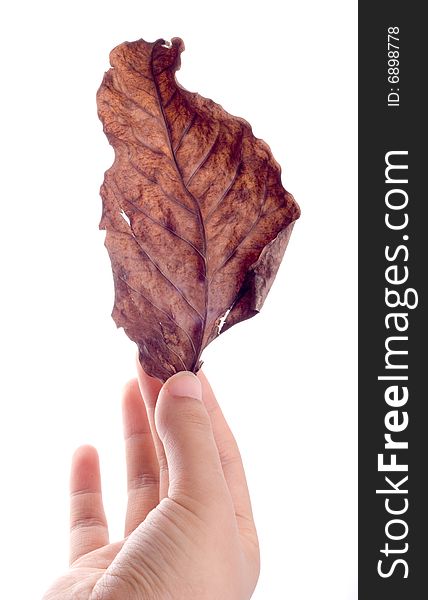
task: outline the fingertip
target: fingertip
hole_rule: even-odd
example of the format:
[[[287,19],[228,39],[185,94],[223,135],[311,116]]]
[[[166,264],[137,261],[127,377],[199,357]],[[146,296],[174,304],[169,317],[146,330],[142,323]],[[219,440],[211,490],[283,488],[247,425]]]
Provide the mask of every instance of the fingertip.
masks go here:
[[[122,392],[122,398],[124,398],[129,395],[134,393],[137,389],[139,393],[138,379],[135,377],[130,379],[123,385]]]
[[[180,414],[183,412],[185,406],[195,402],[199,405],[202,399],[202,389],[201,382],[197,376],[191,372],[187,371],[180,371],[172,376],[165,382],[160,391],[158,400],[155,411],[155,421],[157,430],[162,439],[166,432],[171,426],[175,426]],[[200,407],[195,406],[195,410],[200,413]],[[187,414],[185,410],[184,414]]]
[[[131,409],[142,401],[141,393],[139,385],[137,378],[133,378],[124,385],[122,389],[122,409],[125,414],[128,409]]]
[[[217,400],[211,385],[207,377],[204,372],[200,369],[197,374],[197,375],[201,382],[202,388],[202,393],[203,401],[207,409],[210,414],[219,407]]]
[[[86,443],[77,448],[74,453],[72,459],[70,486],[72,493],[84,490],[91,490],[98,491],[100,486],[99,463],[99,456],[95,447]]]
[[[96,449],[93,445],[87,444],[83,444],[76,449],[73,454],[73,459],[72,457],[73,462],[91,462],[98,461],[98,453]]]
[[[160,381],[155,377],[151,377],[143,368],[141,364],[139,356],[138,350],[135,357],[136,361],[137,376],[139,381]]]
[[[201,381],[202,382],[207,381],[207,377],[201,367],[197,372],[196,375]]]
[[[193,398],[198,400],[202,400],[202,387],[201,380],[193,373],[189,371],[180,371],[169,378],[165,383],[162,389],[162,392],[175,397],[182,397]]]
[[[143,369],[139,360],[139,355],[137,351],[136,360],[137,378],[140,391],[145,403],[152,409],[154,409],[159,392],[162,386],[162,382],[158,379],[154,377],[149,376]]]
[[[127,382],[124,387],[122,401],[122,411],[124,435],[125,439],[127,439],[133,435],[139,433],[146,433],[150,431],[145,403],[142,397],[138,381],[136,378]]]
[[[197,428],[201,427],[205,430],[210,425],[209,421],[209,417],[202,401],[202,387],[201,382],[197,376],[193,373],[188,371],[180,371],[169,378],[163,386],[160,392],[154,415],[157,431],[161,439],[165,442],[165,434],[173,430],[177,433],[181,430],[182,432]]]
[[[201,382],[202,385],[203,395],[207,392],[214,394],[212,387],[205,373],[201,368],[197,373],[197,376]]]

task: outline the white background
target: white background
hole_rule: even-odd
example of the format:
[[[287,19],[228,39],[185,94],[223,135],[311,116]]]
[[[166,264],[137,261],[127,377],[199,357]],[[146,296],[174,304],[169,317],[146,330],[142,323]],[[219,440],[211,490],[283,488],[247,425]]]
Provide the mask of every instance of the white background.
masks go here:
[[[183,86],[219,102],[230,112],[248,119],[256,135],[266,140],[283,168],[283,183],[303,208],[278,276],[261,314],[224,334],[204,353],[205,368],[240,445],[246,467],[262,549],[262,572],[254,600],[351,600],[356,598],[356,141],[356,2],[338,0],[274,1],[66,2],[43,1],[10,3],[1,16],[1,258],[1,506],[2,598],[35,600],[67,566],[68,469],[74,447],[87,442],[96,445],[100,453],[106,506],[113,540],[121,536],[125,502],[125,471],[119,400],[123,384],[134,375],[135,347],[110,319],[113,300],[111,269],[98,224],[101,212],[99,186],[114,157],[96,114],[95,93],[108,64],[109,51],[124,40],[182,37],[186,46],[178,79]]]

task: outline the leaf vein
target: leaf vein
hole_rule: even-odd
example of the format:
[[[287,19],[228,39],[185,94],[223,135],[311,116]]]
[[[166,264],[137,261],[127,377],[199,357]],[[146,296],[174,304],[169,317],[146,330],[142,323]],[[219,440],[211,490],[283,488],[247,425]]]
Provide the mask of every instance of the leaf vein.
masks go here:
[[[240,160],[237,164],[234,174],[234,175],[229,184],[222,194],[217,203],[209,212],[206,217],[205,222],[206,223],[207,223],[213,214],[224,200],[227,196],[234,184],[237,178],[240,166],[242,161]]]
[[[165,279],[176,291],[183,299],[193,311],[197,314],[199,318],[203,321],[203,317],[197,309],[189,300],[179,287],[165,274],[157,263],[153,259],[150,255],[144,248],[141,244],[131,226],[130,227],[131,232],[127,232],[126,234],[133,238],[141,250],[152,264]]]
[[[125,197],[122,191],[118,185],[115,179],[114,180],[115,185],[120,195],[120,197],[126,202],[135,208],[138,212],[142,214],[155,224],[161,227],[187,244],[203,259],[205,258],[200,251],[191,241],[186,238],[182,236],[174,230],[163,223],[154,218],[131,200]]]
[[[169,98],[164,105],[164,108],[167,108],[173,99],[176,95],[177,93],[177,89],[175,89],[171,96]]]
[[[150,304],[157,310],[158,310],[163,314],[179,329],[185,334],[191,344],[192,350],[196,358],[196,351],[193,340],[188,331],[181,326],[168,312],[161,308],[153,302],[140,290],[133,288],[121,275],[117,275],[127,286],[131,290],[140,295]]]
[[[218,130],[215,138],[208,150],[202,159],[193,171],[189,178],[188,179],[185,185],[188,187],[194,177],[199,171],[203,166],[211,155],[212,151],[217,143],[219,136],[219,130]]]
[[[187,124],[183,129],[182,133],[174,149],[173,150],[174,155],[175,155],[181,146],[181,145],[184,140],[185,136],[186,136],[193,125],[196,119],[196,113],[193,113],[193,114],[190,120]]]
[[[196,213],[180,201],[166,191],[160,183],[151,177],[147,174],[137,165],[133,162],[129,156],[128,157],[129,164],[133,167],[135,171],[141,175],[150,182],[158,186],[165,196],[170,200],[183,208],[193,215],[196,215]]]
[[[212,274],[209,280],[210,284],[214,277],[229,261],[236,253],[238,249],[250,235],[255,228],[258,224],[260,220],[264,215],[262,212],[263,206],[264,206],[267,194],[267,186],[265,181],[264,194],[263,192],[262,201],[261,201],[257,218],[253,223],[246,233],[232,251],[223,262]]]
[[[123,89],[119,89],[113,84],[114,89],[120,94],[127,100],[133,104],[143,112],[154,119],[159,121],[160,120],[158,115],[152,113],[146,108],[126,93]]]

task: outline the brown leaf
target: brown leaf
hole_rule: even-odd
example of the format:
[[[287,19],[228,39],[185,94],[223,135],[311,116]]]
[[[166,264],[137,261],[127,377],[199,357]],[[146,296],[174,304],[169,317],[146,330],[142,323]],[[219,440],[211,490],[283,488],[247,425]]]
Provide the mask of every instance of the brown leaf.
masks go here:
[[[175,37],[169,45],[163,39],[150,43],[140,40],[119,45],[110,54],[111,69],[106,72],[97,94],[98,112],[108,139],[115,151],[115,162],[106,173],[102,187],[103,211],[100,228],[106,229],[106,244],[111,260],[115,286],[114,320],[138,346],[141,364],[147,373],[164,380],[179,370],[199,370],[201,351],[218,335],[236,323],[252,316],[260,310],[274,279],[287,244],[293,224],[301,212],[293,198],[282,186],[280,169],[266,144],[253,136],[249,123],[227,113],[221,106],[181,87],[175,79],[184,45],[181,39]]]

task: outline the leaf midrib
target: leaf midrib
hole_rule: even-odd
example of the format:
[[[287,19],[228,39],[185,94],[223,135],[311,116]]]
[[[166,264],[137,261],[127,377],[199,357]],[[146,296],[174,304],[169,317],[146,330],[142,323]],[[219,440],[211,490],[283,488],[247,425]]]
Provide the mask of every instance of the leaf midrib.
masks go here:
[[[188,188],[185,182],[174,151],[173,149],[171,135],[161,98],[160,92],[156,77],[154,73],[153,62],[153,49],[157,46],[155,45],[151,52],[150,61],[150,72],[155,86],[156,94],[156,98],[162,117],[162,121],[165,131],[168,144],[175,168],[182,182],[184,188],[194,204],[196,209],[196,214],[203,244],[201,255],[203,259],[204,271],[204,304],[203,319],[200,338],[194,363],[191,370],[194,370],[198,363],[203,349],[203,342],[205,333],[207,318],[209,290],[209,284],[207,276],[207,242],[206,233],[201,211],[197,200],[193,194]],[[175,91],[179,94],[179,88]]]

